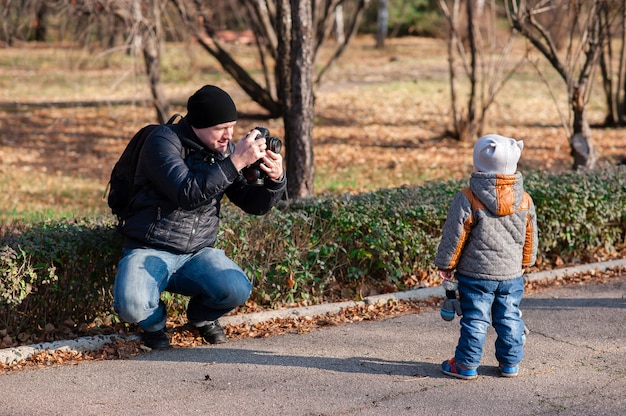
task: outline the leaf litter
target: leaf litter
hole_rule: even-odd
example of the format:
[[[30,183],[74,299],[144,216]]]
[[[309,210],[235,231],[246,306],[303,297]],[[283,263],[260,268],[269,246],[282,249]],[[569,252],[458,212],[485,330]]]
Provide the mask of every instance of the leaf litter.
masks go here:
[[[440,305],[441,299],[433,297],[425,300],[390,300],[376,304],[360,304],[344,308],[338,312],[321,315],[270,319],[256,323],[244,323],[236,325],[224,325],[224,329],[230,343],[252,338],[266,338],[290,334],[305,334],[324,328],[366,321],[380,321],[407,314],[413,314],[436,310]],[[108,360],[128,359],[152,352],[139,341],[127,341],[118,339],[99,349],[91,351],[59,350],[52,351],[46,350],[38,352],[30,357],[11,364],[0,363],[0,374],[24,370],[46,368],[63,365],[75,365],[85,362]],[[558,278],[548,281],[535,281],[526,283],[526,294],[535,293],[558,286],[569,286],[599,284],[605,284],[624,275],[626,268],[617,268],[601,272],[591,271]],[[192,348],[209,345],[199,336],[197,331],[176,319],[169,319],[166,327],[172,348]]]

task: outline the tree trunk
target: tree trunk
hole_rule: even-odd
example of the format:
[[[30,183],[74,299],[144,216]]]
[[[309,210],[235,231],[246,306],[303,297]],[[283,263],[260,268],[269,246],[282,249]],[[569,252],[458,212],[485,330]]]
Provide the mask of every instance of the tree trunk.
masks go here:
[[[160,77],[160,48],[159,35],[154,26],[150,24],[150,20],[144,18],[139,1],[135,0],[132,4],[133,17],[137,25],[137,32],[135,35],[141,47],[146,69],[149,84],[157,119],[159,123],[163,123],[170,117],[168,101],[163,92]],[[154,22],[160,19],[158,4],[153,2],[153,10],[155,14]]]
[[[277,10],[277,14],[282,22],[281,29],[286,31],[279,36],[279,93],[283,100],[283,117],[285,129],[285,135],[287,175],[287,190],[289,198],[300,198],[311,196],[314,190],[314,170],[312,136],[314,112],[313,85],[314,29],[313,25],[311,0],[279,0]]]
[[[506,0],[506,10],[510,23],[524,36],[547,58],[549,62],[562,78],[568,89],[569,102],[573,121],[570,137],[570,152],[574,160],[573,165],[574,169],[585,168],[594,169],[598,156],[591,138],[591,132],[585,112],[585,93],[588,93],[587,86],[591,87],[592,70],[600,53],[601,44],[600,17],[607,4],[597,0],[584,3],[587,7],[586,26],[580,35],[580,41],[574,37],[578,32],[572,28],[569,29],[571,45],[580,44],[582,49],[568,52],[570,56],[579,56],[579,59],[572,62],[561,60],[555,43],[548,29],[539,22],[538,17],[541,11],[526,8],[526,3],[522,1]],[[571,14],[572,21],[577,21],[581,16],[581,8],[571,9],[564,9],[566,14]],[[579,71],[577,81],[574,75]],[[578,5],[583,5],[582,0]]]
[[[148,79],[158,122],[163,123],[170,117],[168,101],[163,91],[160,79],[160,62],[159,43],[156,39],[156,35],[153,32],[145,34],[143,41],[143,53]]]
[[[458,34],[459,0],[454,0],[452,4],[452,10],[449,9],[445,1],[440,0],[439,4],[441,9],[446,17],[449,25],[447,46],[451,101],[453,132],[451,132],[456,139],[461,140],[468,135],[467,128],[468,124],[462,116],[462,112],[459,108],[458,89],[458,84],[456,53],[460,40]]]
[[[573,123],[573,129],[572,136],[570,140],[571,150],[571,154],[574,159],[573,169],[593,169],[597,161],[598,157],[595,147],[591,139],[591,131],[588,121],[586,117],[585,106],[583,98],[583,92],[581,88],[575,88],[572,100],[572,110],[574,118]]]
[[[460,138],[463,141],[473,140],[476,133],[476,111],[477,89],[477,76],[478,54],[476,44],[476,30],[475,25],[477,25],[474,15],[474,0],[470,0],[466,2],[467,24],[467,32],[470,50],[470,70],[468,74],[470,85],[470,92],[468,97],[467,118],[467,129]]]
[[[346,38],[345,35],[344,20],[343,5],[339,4],[336,9],[335,20],[335,40],[340,44],[345,43]]]
[[[39,4],[39,5],[36,11],[36,23],[35,21],[36,26],[34,36],[34,40],[40,42],[45,42],[47,33],[47,25],[46,18],[48,10],[46,1]]]
[[[387,36],[388,20],[388,0],[379,0],[379,5],[377,19],[376,45],[376,49],[384,49],[385,44],[385,40]]]
[[[611,66],[610,61],[612,57],[610,49],[607,51],[601,50],[599,60],[599,64],[601,73],[602,85],[604,91],[607,109],[604,125],[611,126],[616,125],[619,117],[617,113],[618,106],[616,100],[616,95],[613,90],[613,80],[611,74]]]
[[[617,73],[617,84],[616,88],[617,102],[617,118],[616,122],[620,125],[623,126],[626,121],[623,116],[626,112],[626,83],[624,79],[626,75],[625,73],[626,69],[626,3],[622,9],[622,35],[619,56],[619,63]]]

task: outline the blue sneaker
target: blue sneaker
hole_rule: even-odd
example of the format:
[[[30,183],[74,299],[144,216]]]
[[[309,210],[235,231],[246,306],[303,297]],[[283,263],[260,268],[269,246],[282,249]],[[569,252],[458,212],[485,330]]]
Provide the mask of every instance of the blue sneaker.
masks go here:
[[[455,358],[452,358],[443,362],[441,366],[444,373],[447,375],[466,380],[476,379],[477,375],[477,369],[470,369],[466,368],[455,362]]]
[[[499,368],[501,375],[501,376],[510,378],[517,377],[519,372],[519,367],[517,366],[511,366],[511,367],[503,365],[504,364],[499,364]]]

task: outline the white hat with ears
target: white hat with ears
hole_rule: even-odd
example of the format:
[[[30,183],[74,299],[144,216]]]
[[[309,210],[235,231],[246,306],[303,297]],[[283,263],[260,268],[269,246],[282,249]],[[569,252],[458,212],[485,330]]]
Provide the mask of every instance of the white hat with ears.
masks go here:
[[[490,173],[497,173],[511,175],[516,173],[517,169],[517,165],[524,145],[522,140],[515,140],[515,139],[494,134],[489,134],[477,140],[474,146],[473,157],[475,171]]]

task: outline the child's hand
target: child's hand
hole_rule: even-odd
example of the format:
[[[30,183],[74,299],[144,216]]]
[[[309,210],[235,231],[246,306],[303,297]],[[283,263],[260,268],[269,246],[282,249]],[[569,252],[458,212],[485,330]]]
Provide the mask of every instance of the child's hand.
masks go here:
[[[445,270],[439,269],[438,272],[439,276],[444,280],[450,280],[453,276],[453,270]]]

